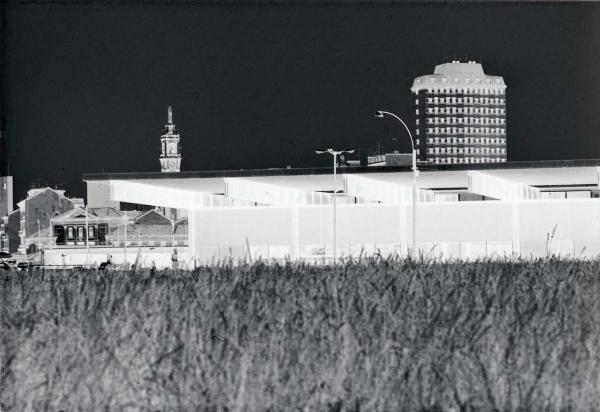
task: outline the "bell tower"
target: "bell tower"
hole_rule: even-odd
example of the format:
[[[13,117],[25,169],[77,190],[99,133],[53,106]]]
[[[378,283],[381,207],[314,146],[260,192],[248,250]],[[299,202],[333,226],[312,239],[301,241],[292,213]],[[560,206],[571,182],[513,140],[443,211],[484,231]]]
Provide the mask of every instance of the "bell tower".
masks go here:
[[[181,156],[181,150],[180,137],[176,130],[173,120],[172,108],[169,105],[168,112],[168,121],[164,128],[163,134],[161,136],[161,153],[160,158],[161,168],[161,172],[180,172]]]

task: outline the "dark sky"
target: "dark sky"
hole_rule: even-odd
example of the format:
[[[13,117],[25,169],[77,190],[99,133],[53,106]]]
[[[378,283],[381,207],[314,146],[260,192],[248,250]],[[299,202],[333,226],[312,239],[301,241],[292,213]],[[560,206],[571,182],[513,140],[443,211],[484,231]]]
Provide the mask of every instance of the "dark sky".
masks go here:
[[[37,1],[5,3],[2,70],[5,141],[3,173],[10,157],[10,173],[15,176],[15,201],[22,198],[31,181],[41,179],[51,185],[63,183],[68,194],[83,195],[82,173],[99,172],[158,171],[159,138],[169,105],[173,106],[174,118],[183,138],[182,170],[200,170],[329,165],[330,159],[313,154],[316,147],[373,148],[378,141],[391,150],[393,137],[399,137],[403,150],[409,150],[408,138],[396,122],[373,118],[374,109],[392,110],[414,125],[410,88],[414,77],[433,72],[435,64],[456,58],[481,61],[487,74],[502,75],[507,83],[508,159],[513,160],[600,158],[600,3],[374,3],[255,2],[222,4],[197,2],[145,3],[81,3]]]

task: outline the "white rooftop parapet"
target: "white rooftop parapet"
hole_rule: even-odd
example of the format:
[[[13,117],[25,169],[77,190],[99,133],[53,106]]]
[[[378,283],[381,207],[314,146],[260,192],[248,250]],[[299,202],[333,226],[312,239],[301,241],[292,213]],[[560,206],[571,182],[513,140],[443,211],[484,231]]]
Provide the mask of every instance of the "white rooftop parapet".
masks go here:
[[[234,201],[222,195],[188,190],[163,186],[159,187],[150,183],[146,184],[138,181],[116,180],[110,180],[110,196],[112,201],[127,202],[132,203],[191,210],[212,207],[241,206],[246,206],[245,202]]]
[[[333,200],[332,194],[289,187],[278,184],[259,182],[250,179],[242,178],[225,178],[225,194],[228,198],[248,201],[266,205],[282,205],[286,206],[303,205],[316,205],[331,204]],[[338,195],[337,203],[349,203],[350,199],[346,197]],[[341,182],[338,182],[339,186],[338,191],[341,187]]]
[[[468,181],[468,191],[480,195],[500,200],[517,200],[538,199],[542,199],[541,191],[537,188],[518,182],[507,179],[501,178],[485,173],[477,171],[467,171]]]
[[[363,199],[377,201],[385,203],[400,203],[412,201],[412,186],[392,183],[358,175],[344,175],[345,183],[345,189],[346,195]],[[417,188],[417,201],[422,202],[430,202],[435,201],[434,193],[430,191]]]

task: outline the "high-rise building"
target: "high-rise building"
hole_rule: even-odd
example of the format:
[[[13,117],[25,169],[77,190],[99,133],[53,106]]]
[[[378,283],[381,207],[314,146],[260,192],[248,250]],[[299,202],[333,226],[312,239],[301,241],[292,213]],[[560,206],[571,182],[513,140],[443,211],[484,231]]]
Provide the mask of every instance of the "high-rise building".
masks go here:
[[[506,85],[502,77],[486,75],[481,64],[471,61],[465,62],[454,61],[436,66],[433,74],[416,77],[412,87],[416,118],[416,128],[415,143],[419,161],[444,164],[505,162],[507,158],[506,113]]]
[[[171,107],[169,105],[168,112],[168,122],[165,126],[165,131],[161,138],[161,153],[160,158],[161,168],[161,172],[180,172],[181,156],[181,146],[179,133],[176,132],[175,126],[173,123],[173,116]]]
[[[0,176],[0,218],[7,216],[13,211],[13,176]]]

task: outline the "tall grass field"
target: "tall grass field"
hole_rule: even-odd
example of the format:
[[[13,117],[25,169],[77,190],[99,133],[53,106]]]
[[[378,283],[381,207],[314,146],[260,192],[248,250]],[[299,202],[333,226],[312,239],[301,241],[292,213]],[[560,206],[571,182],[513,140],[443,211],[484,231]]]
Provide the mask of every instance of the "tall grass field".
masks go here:
[[[600,411],[600,260],[569,261],[552,258],[538,260],[449,262],[392,258],[347,262],[334,267],[305,265],[300,263],[236,265],[229,262],[192,271],[55,271],[1,272],[1,377],[0,398],[2,411],[526,411]]]

